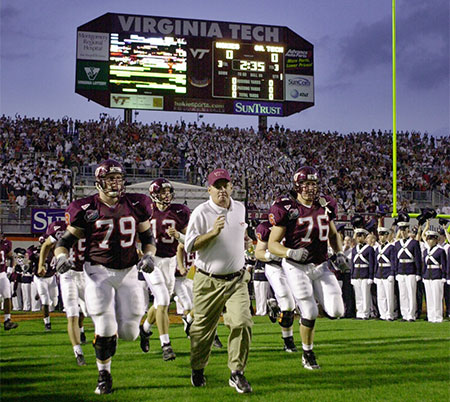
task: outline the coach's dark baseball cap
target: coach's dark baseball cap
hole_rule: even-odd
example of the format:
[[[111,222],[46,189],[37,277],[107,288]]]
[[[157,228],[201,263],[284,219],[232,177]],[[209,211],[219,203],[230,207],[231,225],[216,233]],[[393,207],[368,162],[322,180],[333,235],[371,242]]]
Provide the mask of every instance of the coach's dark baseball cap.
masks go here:
[[[216,181],[222,179],[224,179],[228,181],[232,181],[231,180],[230,176],[227,170],[219,168],[212,171],[208,176],[208,185],[213,186]]]

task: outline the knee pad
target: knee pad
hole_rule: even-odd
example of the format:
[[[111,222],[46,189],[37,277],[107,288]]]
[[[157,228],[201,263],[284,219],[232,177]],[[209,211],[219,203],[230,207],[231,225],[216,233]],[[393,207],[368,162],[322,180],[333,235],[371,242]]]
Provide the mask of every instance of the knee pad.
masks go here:
[[[292,311],[282,311],[280,315],[280,317],[278,321],[280,326],[284,328],[289,328],[293,325],[294,319],[294,312]]]
[[[96,357],[99,360],[104,361],[114,356],[116,351],[117,343],[117,335],[112,335],[114,336],[106,337],[96,336],[94,340],[93,345],[95,349]]]
[[[314,320],[310,320],[305,318],[301,318],[301,324],[306,327],[311,329],[314,328],[315,324],[315,318]]]

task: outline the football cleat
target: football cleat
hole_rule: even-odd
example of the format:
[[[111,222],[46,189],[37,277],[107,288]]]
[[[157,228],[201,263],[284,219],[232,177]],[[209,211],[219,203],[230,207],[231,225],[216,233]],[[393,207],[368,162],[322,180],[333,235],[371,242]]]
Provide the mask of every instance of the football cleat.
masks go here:
[[[230,386],[235,388],[238,393],[248,393],[252,392],[252,388],[242,372],[232,372],[229,380],[229,384]]]
[[[148,353],[149,351],[149,339],[152,334],[152,331],[148,332],[148,333],[143,329],[143,325],[140,325],[140,345],[141,349],[144,353]]]
[[[86,365],[85,359],[83,354],[77,354],[76,357],[76,361],[78,366],[82,366]]]
[[[223,345],[221,341],[220,340],[220,339],[217,334],[216,334],[213,341],[213,347],[220,349],[224,346]]]
[[[45,326],[45,331],[51,331],[51,323],[46,323]]]
[[[274,323],[276,322],[280,313],[280,309],[275,299],[269,299],[267,302],[268,315],[271,322]]]
[[[191,382],[194,387],[204,387],[206,384],[206,380],[204,375],[204,371],[203,369],[195,370],[193,368],[191,376]]]
[[[187,318],[184,314],[182,317],[182,319],[184,328],[184,332],[186,333],[187,338],[190,338],[190,328],[192,324],[192,322],[188,322]]]
[[[162,347],[163,355],[163,359],[164,361],[168,361],[175,360],[176,356],[171,346],[170,342],[168,343],[163,345]]]
[[[81,344],[86,344],[86,336],[84,332],[80,332],[80,338]]]
[[[14,322],[9,319],[4,322],[4,330],[8,331],[9,330],[14,329],[18,327],[18,324]]]
[[[298,352],[298,350],[294,342],[294,340],[292,336],[284,338],[283,337],[284,343],[284,351],[288,352],[289,353],[293,353]]]
[[[95,388],[95,393],[99,395],[104,394],[108,394],[112,392],[112,377],[110,373],[109,372],[105,370],[100,370],[99,375],[96,390]]]
[[[312,370],[320,369],[320,366],[317,364],[314,352],[312,350],[310,351],[305,351],[304,349],[303,353],[302,360],[303,367],[307,369]]]

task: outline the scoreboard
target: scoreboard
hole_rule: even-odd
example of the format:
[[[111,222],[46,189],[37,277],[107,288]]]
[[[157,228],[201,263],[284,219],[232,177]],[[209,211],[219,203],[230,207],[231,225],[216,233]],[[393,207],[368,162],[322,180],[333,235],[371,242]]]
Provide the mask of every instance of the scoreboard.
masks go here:
[[[76,93],[104,106],[113,108],[214,113],[246,114],[272,116],[285,116],[298,112],[314,105],[313,45],[286,27],[225,22],[108,13],[81,26],[77,29]]]

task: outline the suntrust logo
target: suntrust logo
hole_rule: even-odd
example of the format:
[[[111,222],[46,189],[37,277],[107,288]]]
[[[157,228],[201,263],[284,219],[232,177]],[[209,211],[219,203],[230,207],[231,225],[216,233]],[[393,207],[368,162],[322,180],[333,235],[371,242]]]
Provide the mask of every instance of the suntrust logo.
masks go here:
[[[238,101],[237,101],[234,101],[234,113],[238,114],[259,115],[278,116],[282,116],[283,114],[282,104],[277,103],[263,102]]]

